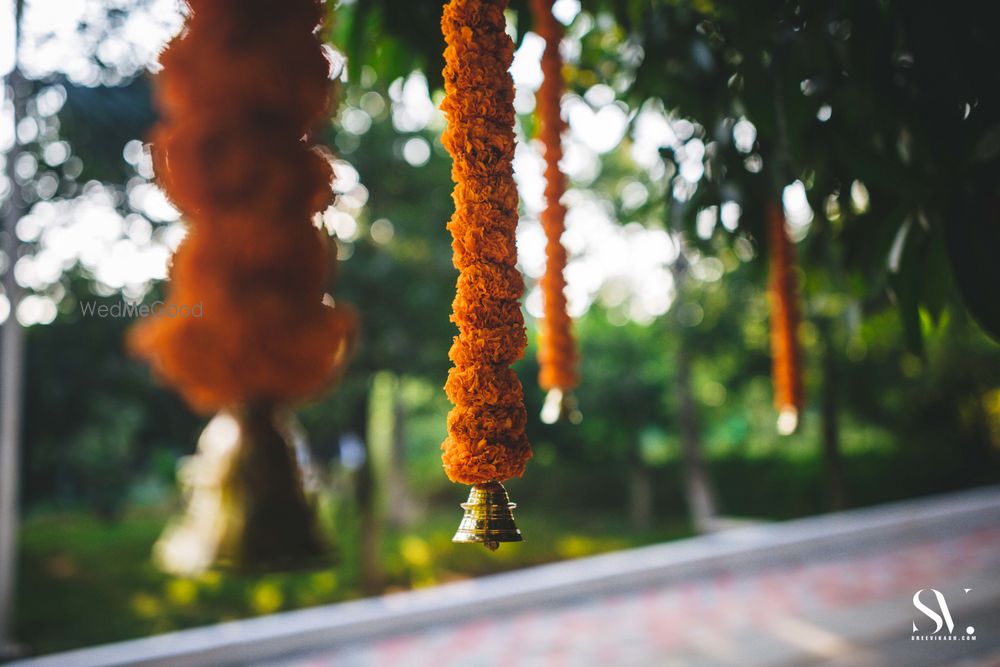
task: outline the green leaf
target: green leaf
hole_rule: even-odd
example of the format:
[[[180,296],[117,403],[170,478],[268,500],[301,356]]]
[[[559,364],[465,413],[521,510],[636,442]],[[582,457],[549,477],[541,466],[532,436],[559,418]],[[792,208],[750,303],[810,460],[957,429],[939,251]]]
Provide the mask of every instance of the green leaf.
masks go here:
[[[923,283],[925,275],[925,261],[927,252],[927,236],[918,225],[913,223],[905,239],[898,271],[890,275],[888,280],[900,318],[907,347],[911,353],[922,357],[924,353],[923,331],[920,316],[920,306]]]
[[[1000,284],[1000,200],[989,188],[978,187],[973,192],[960,194],[951,208],[953,215],[945,227],[947,250],[956,284],[966,306],[976,321],[988,335],[1000,343],[1000,299],[997,294]]]

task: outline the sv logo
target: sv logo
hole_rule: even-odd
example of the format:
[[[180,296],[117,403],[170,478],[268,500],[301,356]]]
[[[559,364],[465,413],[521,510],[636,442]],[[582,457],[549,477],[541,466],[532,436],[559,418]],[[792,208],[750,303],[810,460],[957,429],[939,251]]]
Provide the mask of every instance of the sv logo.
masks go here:
[[[928,606],[921,600],[921,595],[928,589],[920,589],[913,595],[913,603],[915,608],[935,623],[936,627],[931,634],[937,634],[946,624],[949,634],[953,632],[955,625],[945,598],[941,592],[935,589],[929,589],[934,596],[940,613]],[[912,624],[912,631],[915,633],[919,631],[915,620]]]
[[[938,639],[968,639],[975,640],[975,628],[971,625],[965,628],[965,635],[954,636],[955,623],[944,595],[938,589],[920,589],[913,595],[913,604],[916,609],[935,624],[935,628],[928,634],[917,635],[917,633],[926,633],[926,630],[919,629],[915,621],[912,622],[913,639],[931,638]],[[934,636],[946,627],[949,635]],[[922,595],[928,592],[933,595],[933,599],[921,599],[929,597]],[[973,589],[963,588],[966,594]],[[931,606],[936,605],[936,609]]]

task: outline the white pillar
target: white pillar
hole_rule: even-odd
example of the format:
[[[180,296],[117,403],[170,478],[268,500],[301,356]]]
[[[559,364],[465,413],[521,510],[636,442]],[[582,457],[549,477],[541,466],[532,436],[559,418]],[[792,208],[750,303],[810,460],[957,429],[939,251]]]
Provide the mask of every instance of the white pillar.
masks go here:
[[[7,156],[7,172],[11,189],[3,208],[3,249],[8,261],[2,284],[11,309],[0,333],[0,659],[16,651],[12,633],[16,575],[20,452],[24,350],[24,333],[16,317],[16,309],[19,302],[20,289],[13,277],[13,266],[18,256],[18,242],[15,231],[23,211],[23,203],[14,173],[14,163],[20,150],[16,134],[16,126],[24,114],[25,83],[17,67],[15,54],[15,65],[5,81],[14,107],[14,142]],[[15,48],[20,42],[20,22],[23,0],[14,0]]]

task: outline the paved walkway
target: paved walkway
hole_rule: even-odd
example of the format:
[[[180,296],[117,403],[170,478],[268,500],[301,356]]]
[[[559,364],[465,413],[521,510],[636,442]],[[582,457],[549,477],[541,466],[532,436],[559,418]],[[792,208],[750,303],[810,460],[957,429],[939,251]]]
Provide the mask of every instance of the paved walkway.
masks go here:
[[[748,570],[728,567],[712,575],[577,600],[556,606],[523,610],[342,647],[282,663],[288,667],[331,667],[396,665],[438,667],[479,665],[532,666],[623,665],[782,665],[824,663],[843,665],[954,665],[963,657],[981,657],[980,664],[1000,664],[1000,526],[895,548],[878,549],[806,562],[795,558]],[[956,625],[953,641],[912,640],[911,622],[931,631],[935,624],[913,608],[912,597],[917,590],[934,587],[943,593]],[[937,611],[931,591],[921,598]]]
[[[709,536],[540,567],[417,591],[259,618],[53,656],[29,663],[40,667],[91,667],[111,665],[277,665],[281,667],[616,666],[716,666],[867,665],[1000,667],[1000,491],[997,487],[782,523],[748,526]],[[914,608],[914,594],[920,590],[928,614]],[[949,611],[946,615],[931,588],[941,592]],[[934,634],[934,616],[941,616],[942,629]],[[949,614],[954,624],[950,633],[945,622]]]

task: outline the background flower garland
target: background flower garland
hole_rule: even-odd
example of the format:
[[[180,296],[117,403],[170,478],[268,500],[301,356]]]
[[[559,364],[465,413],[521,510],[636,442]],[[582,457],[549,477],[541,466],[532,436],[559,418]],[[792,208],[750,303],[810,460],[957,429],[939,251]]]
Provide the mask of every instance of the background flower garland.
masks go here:
[[[775,407],[779,412],[779,430],[790,432],[797,428],[798,416],[804,405],[804,393],[800,351],[798,340],[798,330],[801,319],[795,271],[795,249],[786,232],[784,214],[780,203],[772,201],[767,206],[767,217],[770,259],[768,293],[771,311],[770,334]]]
[[[575,387],[579,380],[577,368],[578,354],[572,331],[572,322],[567,312],[564,271],[567,263],[567,253],[561,241],[565,228],[566,210],[561,201],[566,189],[566,178],[559,165],[563,155],[562,140],[565,124],[560,112],[560,101],[565,88],[562,70],[563,62],[559,51],[563,30],[552,14],[552,0],[533,0],[531,5],[535,23],[535,30],[546,42],[541,62],[544,80],[536,96],[539,136],[544,147],[545,169],[545,209],[541,212],[540,220],[546,236],[546,270],[540,282],[543,296],[544,316],[541,322],[538,357],[540,362],[539,383],[542,389],[568,391]]]
[[[269,0],[190,0],[191,14],[181,35],[173,40],[160,59],[164,69],[158,77],[158,100],[163,119],[152,136],[157,178],[189,222],[189,233],[172,260],[167,308],[202,305],[202,317],[153,317],[137,325],[130,338],[133,349],[151,362],[157,374],[178,388],[193,407],[208,410],[255,401],[283,403],[320,391],[344,362],[356,322],[350,309],[326,307],[322,302],[327,270],[326,245],[310,218],[330,202],[332,174],[329,159],[301,138],[328,115],[329,65],[315,30],[323,17],[322,4],[315,0],[283,0],[279,7]]]
[[[454,364],[444,388],[455,406],[448,416],[448,436],[442,445],[444,470],[452,481],[468,484],[501,481],[521,475],[532,451],[524,431],[526,418],[521,382],[509,366],[523,355],[527,340],[519,302],[525,286],[515,264],[518,196],[513,178],[514,130],[513,83],[508,70],[513,60],[513,43],[505,31],[505,0],[452,0],[443,8],[442,31],[446,42],[444,78],[446,96],[441,106],[449,122],[441,140],[453,159],[452,176],[455,211],[447,227],[453,235],[453,262],[460,271],[451,319],[460,330],[448,355]]]

